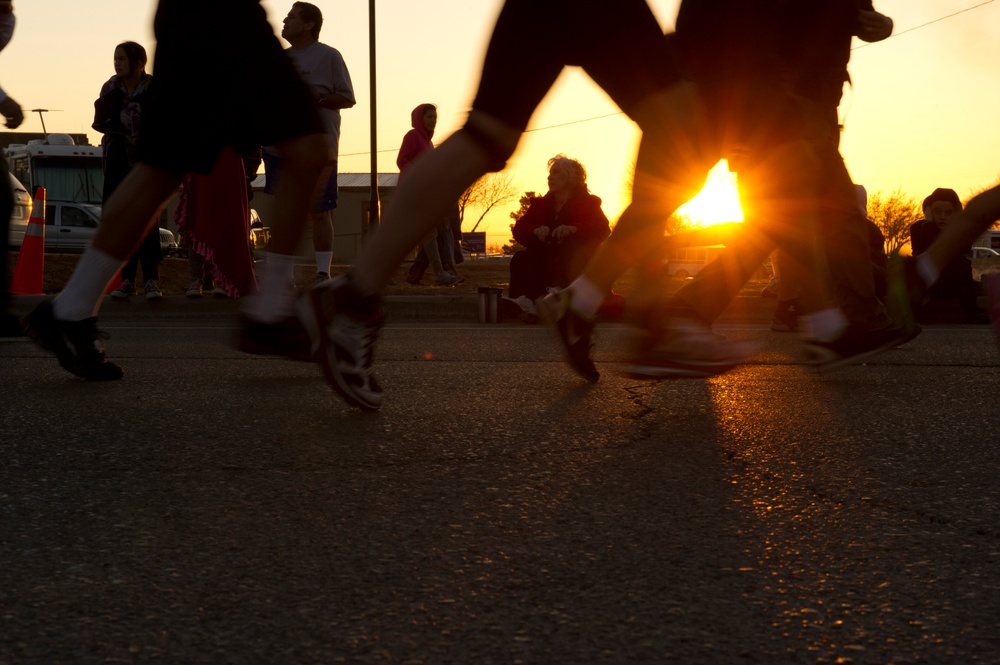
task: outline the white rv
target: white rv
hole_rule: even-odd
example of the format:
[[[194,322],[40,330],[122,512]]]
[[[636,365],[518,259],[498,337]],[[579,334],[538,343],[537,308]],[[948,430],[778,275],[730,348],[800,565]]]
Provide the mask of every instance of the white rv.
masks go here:
[[[45,187],[47,201],[95,205],[101,206],[104,181],[102,163],[102,152],[100,146],[76,145],[68,134],[50,134],[46,140],[34,140],[24,144],[11,144],[7,150],[10,170],[32,195],[38,186]]]

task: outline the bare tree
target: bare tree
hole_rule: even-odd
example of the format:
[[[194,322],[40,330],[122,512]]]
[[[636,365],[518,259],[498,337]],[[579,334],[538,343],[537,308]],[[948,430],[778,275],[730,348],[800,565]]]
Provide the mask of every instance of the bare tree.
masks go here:
[[[482,212],[470,232],[475,232],[478,227],[488,213],[494,209],[514,199],[518,195],[519,187],[515,184],[512,174],[506,171],[485,174],[465,191],[459,200],[459,214],[464,227],[465,217],[467,209],[474,209]]]
[[[885,237],[885,250],[888,255],[897,251],[909,242],[909,227],[914,223],[923,219],[920,203],[911,195],[905,194],[898,189],[891,194],[886,194],[880,191],[868,196],[868,216],[879,228]]]
[[[509,214],[510,218],[517,222],[527,211],[533,199],[538,198],[542,196],[532,191],[527,191],[520,197],[518,210],[514,211]],[[510,255],[525,248],[512,237],[509,244],[502,245],[502,253]],[[511,234],[513,237],[513,229],[516,224],[510,224]]]

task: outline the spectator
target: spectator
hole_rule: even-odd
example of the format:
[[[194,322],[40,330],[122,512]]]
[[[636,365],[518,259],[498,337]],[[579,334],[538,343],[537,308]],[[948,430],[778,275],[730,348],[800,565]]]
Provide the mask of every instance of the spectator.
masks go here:
[[[962,253],[954,257],[942,268],[940,278],[926,293],[928,299],[938,301],[957,299],[965,323],[989,323],[989,315],[976,304],[980,290],[979,285],[973,278],[971,259]],[[915,256],[926,252],[948,224],[951,217],[962,210],[962,204],[956,192],[952,189],[938,188],[924,200],[922,206],[925,219],[914,223],[909,229],[912,251]],[[917,320],[933,318],[932,312],[925,307],[917,310]]]
[[[457,215],[457,209],[424,240],[409,271],[406,280],[408,284],[421,285],[423,276],[428,266],[432,267],[436,275],[434,286],[450,286],[463,282],[465,279],[453,272],[454,260],[454,235],[451,218]],[[425,103],[414,108],[411,113],[411,128],[404,137],[396,161],[402,179],[403,175],[416,158],[425,151],[433,149],[432,139],[437,121],[436,105]]]
[[[138,160],[138,139],[143,107],[153,78],[145,72],[147,57],[145,49],[136,42],[126,41],[116,47],[114,53],[115,74],[105,83],[95,104],[94,129],[104,134],[102,141],[104,177],[103,203],[107,201]],[[127,299],[136,292],[136,279],[140,263],[145,281],[145,296],[149,301],[163,298],[157,283],[159,276],[159,266],[163,258],[158,225],[151,229],[121,271],[122,284],[110,295],[117,299]]]
[[[340,110],[351,108],[356,104],[350,76],[342,56],[338,50],[318,41],[324,18],[319,8],[307,2],[295,2],[284,19],[281,35],[290,45],[286,52],[295,64],[303,78],[313,91],[314,101],[323,119],[333,157],[329,174],[317,192],[317,198],[310,216],[317,271],[315,283],[329,279],[333,254],[334,232],[332,214],[338,203],[337,164],[341,126]],[[263,153],[266,177],[265,191],[270,194],[276,193],[278,179],[282,170],[282,156],[277,146],[267,146]]]
[[[601,209],[601,199],[590,193],[586,183],[586,170],[580,162],[559,154],[549,160],[548,191],[546,195],[534,198],[525,213],[518,219],[513,228],[514,239],[524,247],[511,258],[509,297],[529,319],[537,320],[534,301],[546,295],[549,289],[565,288],[583,269],[600,244],[610,233],[609,221]]]
[[[189,249],[189,275],[191,282],[186,293],[187,297],[199,297],[203,291],[213,292],[215,296],[236,298],[254,293],[257,289],[249,246],[249,217],[247,185],[244,169],[244,158],[232,148],[224,149],[210,174],[189,174],[185,177],[180,204],[175,211],[175,219]]]

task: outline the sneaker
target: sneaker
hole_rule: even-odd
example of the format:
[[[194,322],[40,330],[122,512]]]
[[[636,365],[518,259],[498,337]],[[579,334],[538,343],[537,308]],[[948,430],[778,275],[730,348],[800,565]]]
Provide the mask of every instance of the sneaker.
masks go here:
[[[851,325],[835,340],[828,342],[816,340],[805,340],[807,360],[817,372],[832,371],[842,367],[863,362],[885,351],[909,342],[920,333],[920,327],[914,323],[913,329],[909,329],[899,326],[890,326],[886,328],[874,330],[864,330]]]
[[[156,300],[161,299],[163,295],[158,286],[155,280],[146,280],[144,292],[146,300]]]
[[[423,286],[423,282],[419,279],[407,278],[405,281],[405,283],[416,286]]]
[[[537,309],[534,302],[526,296],[522,295],[513,300],[519,305],[519,306],[523,312],[533,315],[537,315]]]
[[[241,328],[236,344],[239,350],[249,354],[281,356],[292,360],[308,362],[314,360],[311,341],[308,333],[298,317],[292,316],[275,323],[264,323],[252,320],[241,314]]]
[[[464,278],[453,273],[451,273],[446,271],[434,279],[434,286],[453,286],[465,281]]]
[[[779,301],[778,305],[773,315],[770,329],[775,332],[797,332],[798,328],[798,323],[797,304],[795,300],[789,300],[787,301]]]
[[[374,347],[385,318],[379,297],[375,296],[363,298],[355,293],[349,277],[344,275],[312,287],[296,302],[297,310],[312,342],[312,353],[318,357],[328,383],[349,403],[367,411],[377,411],[382,404],[383,391],[372,371]]]
[[[928,288],[916,271],[916,262],[914,258],[897,255],[892,256],[888,264],[887,289],[885,304],[890,316],[896,324],[906,330],[911,331],[917,327],[915,312],[918,306],[926,302],[926,293]]]
[[[643,379],[689,378],[705,378],[726,372],[743,363],[755,347],[751,344],[733,341],[715,333],[706,324],[690,319],[672,319],[658,332],[646,331],[641,337],[632,363],[628,370],[630,376]]]
[[[212,289],[212,293],[215,298],[227,298],[229,297],[227,293],[223,288],[217,286]]]
[[[314,281],[314,285],[319,284],[330,279],[330,275],[326,272],[321,271],[316,274]]]
[[[60,365],[69,372],[86,380],[97,381],[122,379],[124,373],[121,367],[107,360],[102,340],[109,338],[107,333],[96,329],[96,316],[79,321],[63,321],[55,318],[51,301],[40,303],[26,318],[26,333],[44,349],[55,354]]]
[[[134,284],[131,280],[123,280],[120,286],[109,294],[113,298],[120,300],[126,300],[136,292]]]
[[[590,356],[593,340],[594,323],[575,313],[570,307],[571,291],[567,288],[545,296],[535,302],[538,315],[544,322],[555,329],[564,348],[567,359],[574,370],[583,378],[589,382],[598,382],[600,375]]]
[[[202,294],[202,286],[200,280],[194,280],[191,284],[185,293],[186,297],[191,298],[199,298]]]

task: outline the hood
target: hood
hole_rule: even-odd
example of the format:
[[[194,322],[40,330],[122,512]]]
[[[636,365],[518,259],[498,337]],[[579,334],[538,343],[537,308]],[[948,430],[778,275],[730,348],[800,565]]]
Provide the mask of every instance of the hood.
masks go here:
[[[411,113],[411,127],[430,142],[433,136],[433,131],[429,132],[425,129],[422,116],[427,107],[435,107],[435,105],[428,103],[423,103],[414,108]]]
[[[956,212],[962,210],[962,203],[955,190],[946,188],[937,188],[922,202],[922,209],[927,210],[935,201],[943,201],[952,203]]]

